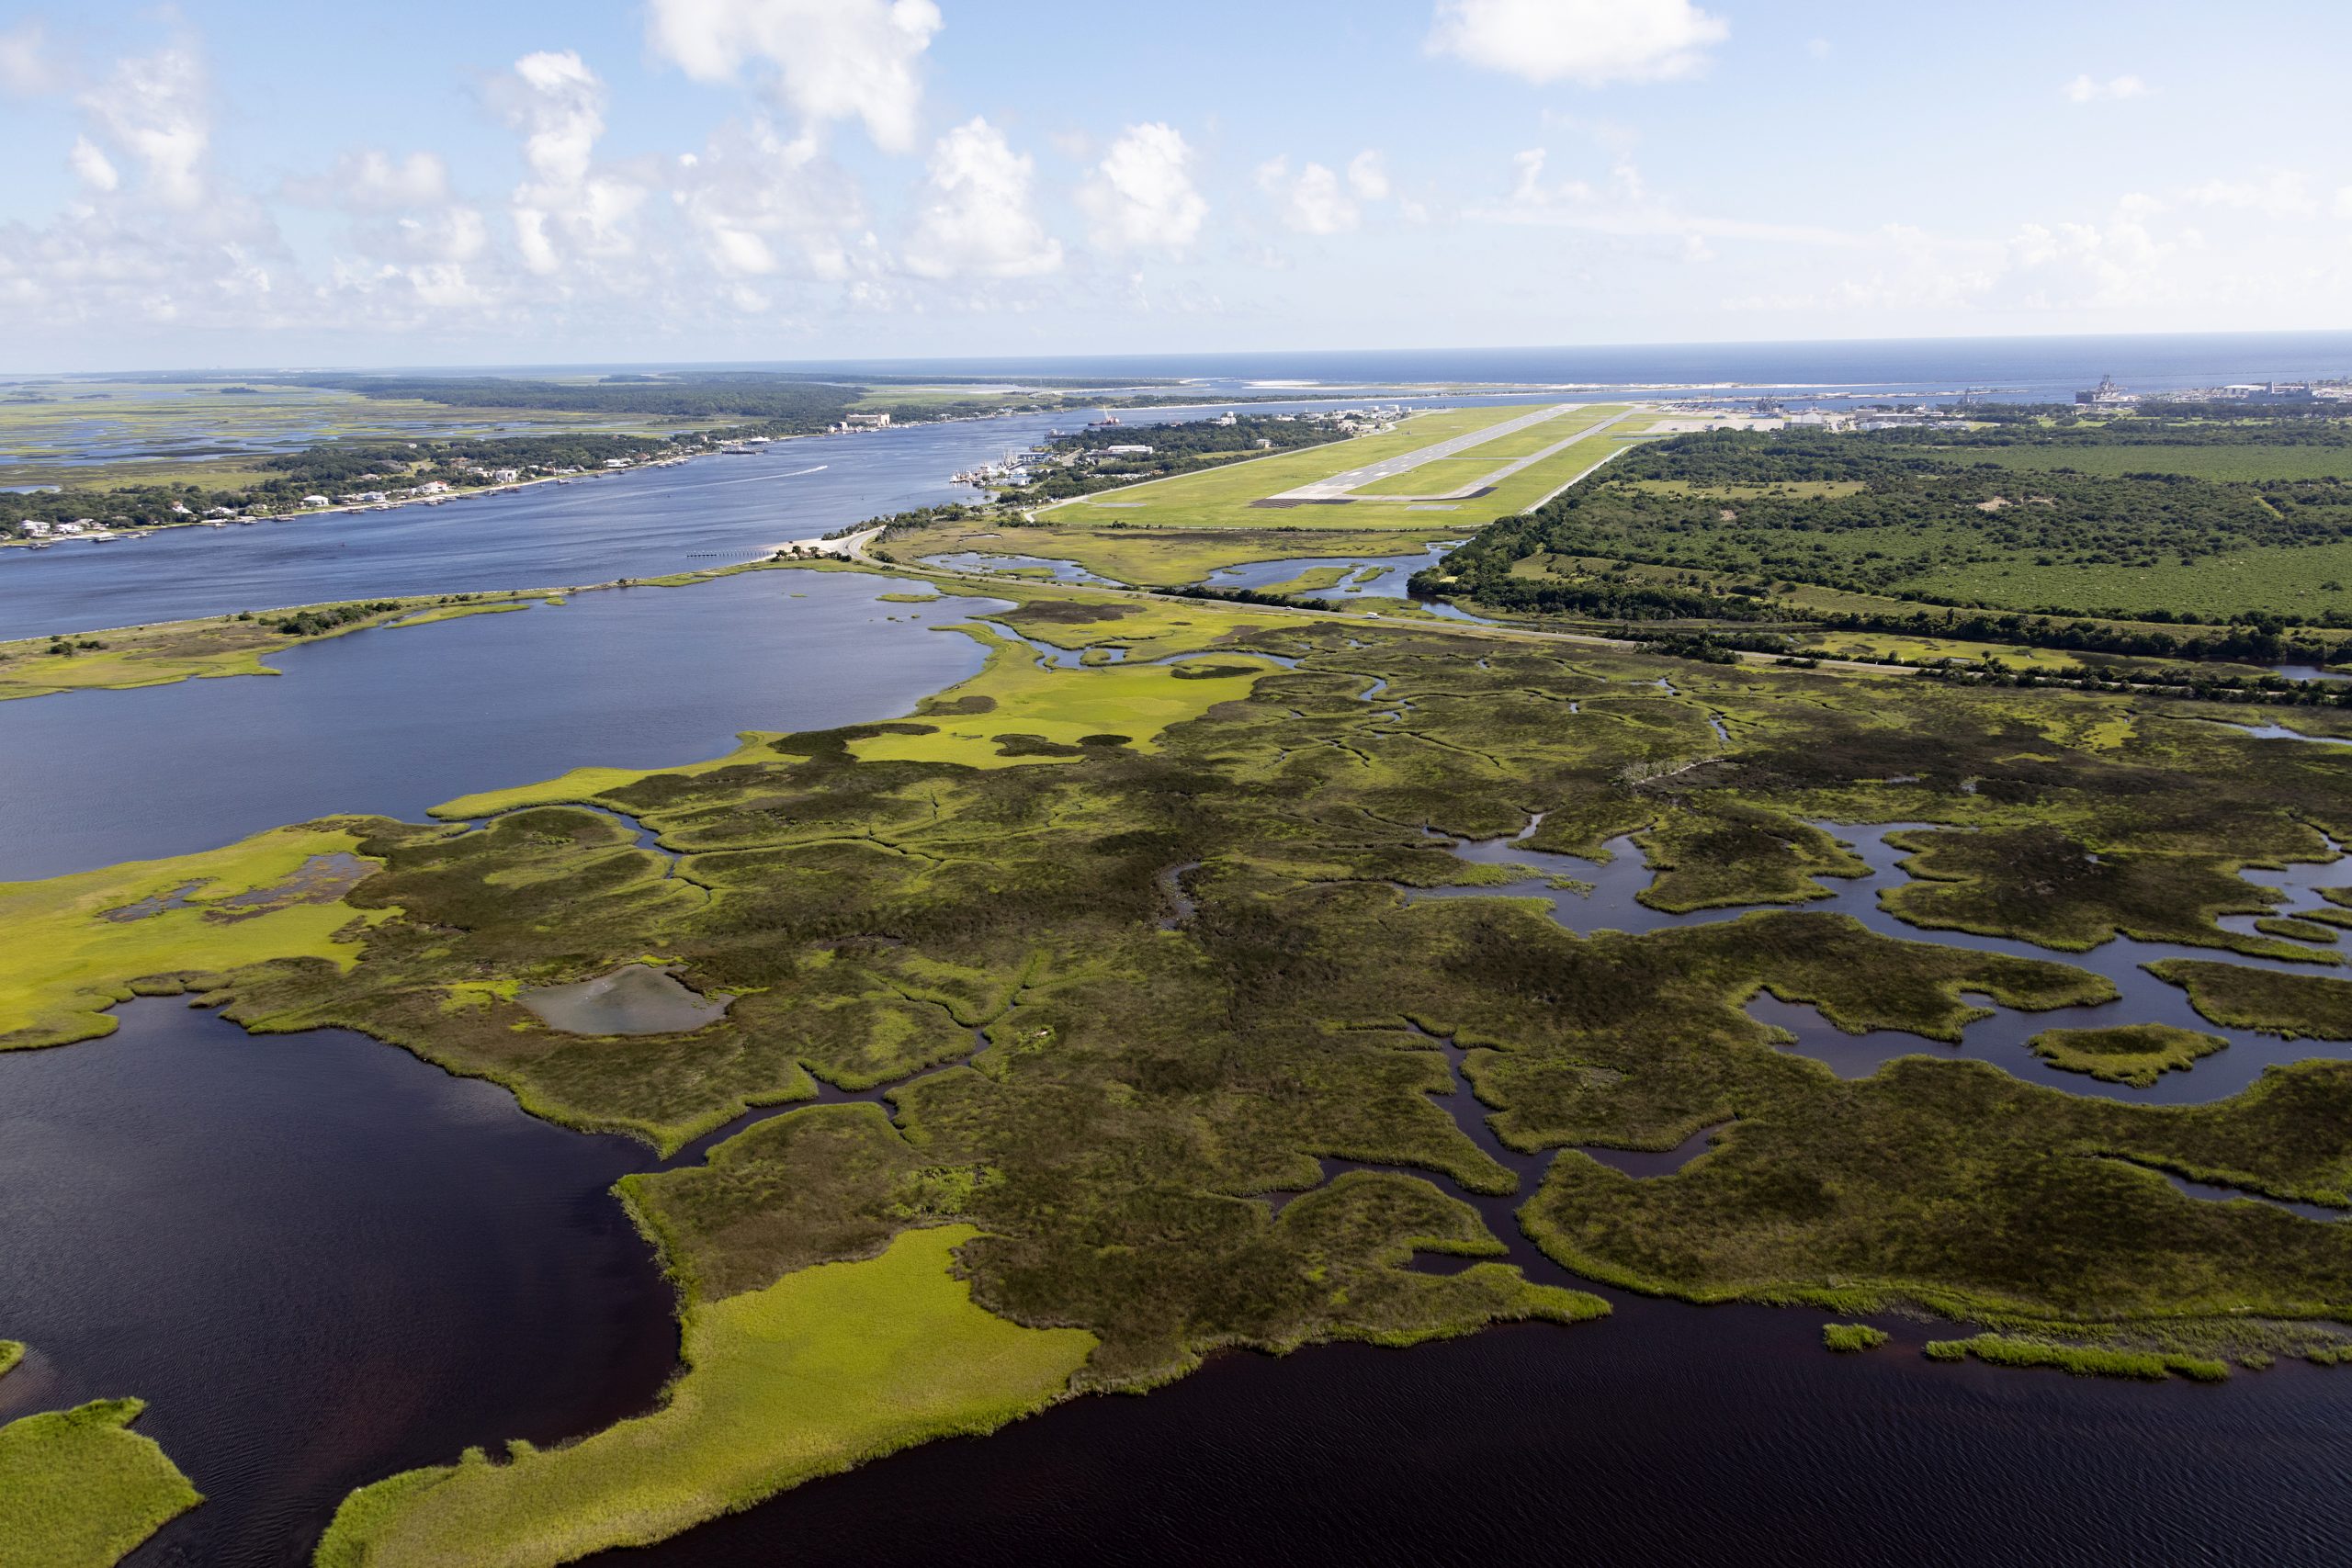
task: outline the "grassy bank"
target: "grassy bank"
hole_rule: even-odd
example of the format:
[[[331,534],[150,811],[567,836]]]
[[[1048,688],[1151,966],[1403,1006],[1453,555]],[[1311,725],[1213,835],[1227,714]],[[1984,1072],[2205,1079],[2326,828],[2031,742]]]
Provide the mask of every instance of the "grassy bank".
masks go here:
[[[0,1561],[14,1568],[106,1568],[128,1555],[165,1523],[202,1501],[196,1490],[153,1440],[129,1429],[144,1406],[136,1399],[96,1401],[71,1410],[26,1416],[0,1427]]]
[[[0,643],[0,701],[94,689],[128,689],[198,679],[279,673],[262,660],[296,645],[383,626],[418,626],[469,615],[519,609],[540,600],[560,604],[560,597],[543,593],[514,595],[445,595],[320,604]]]
[[[2217,1036],[2160,1023],[2098,1029],[2047,1030],[2031,1037],[2027,1043],[2035,1054],[2063,1070],[2083,1073],[2101,1080],[2148,1088],[2165,1071],[2188,1071],[2202,1057],[2224,1048],[2228,1042]]]
[[[10,934],[0,958],[0,1049],[56,1044],[104,1035],[115,1027],[104,1010],[133,995],[134,982],[155,982],[233,970],[265,961],[311,958],[346,969],[359,957],[358,929],[375,916],[359,916],[341,902],[341,894],[371,868],[354,857],[361,840],[344,826],[275,829],[221,849],[31,883],[0,884],[0,923]]]
[[[824,1264],[723,1302],[690,1303],[684,1331],[684,1371],[662,1409],[557,1450],[517,1450],[498,1463],[478,1454],[453,1467],[400,1475],[354,1495],[342,1507],[316,1558],[322,1568],[380,1568],[458,1562],[503,1568],[558,1563],[613,1547],[648,1543],[811,1478],[939,1436],[984,1433],[1058,1398],[1096,1342],[1080,1329],[1023,1329],[972,1304],[969,1286],[950,1271],[955,1249],[977,1235],[969,1226],[907,1232],[869,1261]]]
[[[2076,1375],[2161,1382],[2174,1375],[2199,1382],[2219,1382],[2230,1376],[2227,1364],[2218,1359],[2157,1352],[2058,1344],[1988,1332],[1966,1338],[1931,1341],[1924,1348],[1928,1359],[1951,1362],[1973,1357],[1995,1366],[2059,1370]]]

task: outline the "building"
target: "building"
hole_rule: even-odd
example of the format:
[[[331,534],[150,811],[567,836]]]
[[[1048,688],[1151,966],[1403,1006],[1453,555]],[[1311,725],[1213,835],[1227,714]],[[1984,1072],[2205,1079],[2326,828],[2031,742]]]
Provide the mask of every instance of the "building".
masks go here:
[[[38,519],[28,519],[23,522],[22,528],[25,535],[29,537],[40,538],[49,536],[52,531],[52,525],[50,521]]]
[[[1104,446],[1097,449],[1102,455],[1120,457],[1151,455],[1154,449],[1151,446],[1140,444],[1117,444]]]
[[[891,416],[888,412],[868,413],[852,413],[845,415],[841,427],[844,431],[849,431],[888,428],[891,423]]]
[[[307,508],[318,508],[332,505],[331,498],[322,494],[311,494],[300,498],[300,504]]]
[[[2106,407],[2124,407],[2136,403],[2139,396],[2123,389],[2114,382],[2111,375],[2104,376],[2097,388],[2076,392],[2075,400],[2080,405]]]

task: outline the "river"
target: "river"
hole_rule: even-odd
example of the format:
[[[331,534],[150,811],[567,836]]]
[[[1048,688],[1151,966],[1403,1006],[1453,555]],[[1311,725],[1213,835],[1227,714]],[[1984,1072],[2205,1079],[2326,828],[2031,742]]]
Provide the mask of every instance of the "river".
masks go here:
[[[531,783],[584,764],[654,767],[709,758],[732,749],[739,730],[817,728],[903,715],[922,696],[978,671],[985,653],[972,639],[926,628],[1003,606],[1000,600],[947,599],[935,605],[882,602],[880,593],[924,589],[921,582],[869,575],[795,570],[743,573],[684,588],[613,590],[412,627],[375,628],[288,648],[268,659],[280,676],[205,679],[167,686],[74,693],[0,703],[0,794],[16,807],[0,834],[0,880],[33,878],[216,846],[280,824],[352,811],[422,819],[429,807],[461,794]]]
[[[0,640],[344,600],[595,583],[758,559],[781,544],[895,512],[975,497],[949,477],[1080,423],[1082,412],[908,425],[890,431],[779,440],[748,456],[717,455],[663,468],[631,470],[432,504],[268,520],[247,525],[175,527],[135,540],[0,549]],[[1197,408],[1125,411],[1122,420],[1138,426],[1203,416]],[[1329,409],[1328,401],[1252,404],[1253,413]],[[1421,408],[1512,399],[1416,399]]]

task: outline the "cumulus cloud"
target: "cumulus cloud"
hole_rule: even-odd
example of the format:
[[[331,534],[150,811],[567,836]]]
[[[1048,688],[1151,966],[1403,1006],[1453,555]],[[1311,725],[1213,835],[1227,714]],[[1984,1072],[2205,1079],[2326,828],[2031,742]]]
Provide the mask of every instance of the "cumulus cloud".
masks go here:
[[[28,19],[16,28],[0,32],[0,92],[29,95],[53,90],[54,73],[46,55],[44,30],[38,19]]]
[[[202,204],[206,192],[204,166],[211,138],[207,84],[202,64],[192,47],[174,44],[153,54],[121,59],[103,85],[82,96],[80,106],[114,145],[140,164],[147,192],[164,206],[187,209]]]
[[[2180,199],[2195,205],[2247,211],[2272,218],[2314,217],[2322,209],[2306,175],[2297,171],[2276,171],[2261,178],[2233,181],[2215,179],[2182,190]]]
[[[118,189],[120,182],[119,173],[105,152],[86,137],[77,137],[68,157],[69,167],[83,184],[95,191],[112,192]]]
[[[2147,96],[2151,88],[2137,75],[2122,74],[2100,81],[2086,73],[2078,75],[2064,86],[2063,91],[2068,101],[2077,104],[2132,99]]]
[[[919,276],[940,278],[966,276],[1005,278],[1034,276],[1057,270],[1064,259],[1060,243],[1047,235],[1033,209],[1034,159],[1012,151],[1001,132],[980,116],[941,136],[928,160],[926,185],[903,255],[906,268]]]
[[[574,51],[538,51],[518,59],[510,74],[493,83],[492,96],[511,126],[524,134],[523,156],[534,177],[514,190],[510,211],[523,265],[534,273],[550,276],[579,256],[605,259],[626,255],[634,246],[629,222],[646,192],[639,184],[596,171],[593,152],[604,129],[605,85]]]
[[[1707,50],[1728,37],[1728,24],[1683,0],[1440,0],[1427,40],[1427,50],[1540,84],[1566,81],[1591,87],[1617,82],[1653,82],[1690,76],[1704,67]]]
[[[2179,240],[2159,238],[2149,223],[2160,205],[2143,197],[2127,197],[2109,218],[2086,222],[2024,223],[2007,243],[1997,276],[1997,286],[2027,307],[2042,310],[2062,306],[2105,308],[2154,304],[2168,297],[2167,262],[2180,247]]]
[[[853,235],[865,221],[857,192],[842,171],[825,158],[808,134],[786,139],[763,119],[722,128],[699,153],[681,156],[672,197],[715,272],[735,281],[794,272],[827,281],[846,278],[852,270]],[[753,294],[735,296],[739,308],[752,305]],[[758,294],[759,308],[764,309],[770,297]]]
[[[918,142],[922,83],[916,67],[943,22],[934,0],[650,0],[647,13],[648,40],[654,52],[701,82],[730,82],[749,65],[763,70],[771,95],[811,124],[855,118],[877,145],[890,152],[910,152]]]
[[[1841,231],[1815,225],[1717,217],[1686,211],[1673,200],[1651,191],[1636,165],[1621,155],[1598,182],[1576,177],[1555,180],[1547,177],[1548,151],[1537,147],[1516,153],[1514,186],[1506,200],[1473,209],[1469,216],[1490,221],[1568,228],[1623,237],[1669,238],[1683,241],[1692,259],[1706,259],[1703,241],[1737,240],[1836,245],[1849,243],[1852,237]]]
[[[386,212],[437,205],[448,197],[447,170],[441,157],[429,152],[415,152],[400,158],[375,148],[345,152],[327,172],[314,177],[289,179],[284,188],[288,198],[315,206],[338,207],[362,212]]]
[[[1091,220],[1094,243],[1109,251],[1182,250],[1198,236],[1208,205],[1196,187],[1193,176],[1193,153],[1181,133],[1167,123],[1152,122],[1129,126],[1114,141],[1079,193],[1080,205]]]
[[[1367,148],[1350,160],[1341,172],[1317,162],[1306,162],[1294,174],[1287,154],[1262,163],[1256,171],[1255,183],[1272,200],[1279,221],[1295,232],[1326,236],[1359,228],[1367,205],[1390,199],[1394,190],[1380,152]],[[1418,207],[1404,203],[1401,209],[1409,219],[1422,216]]]
[[[1278,216],[1286,227],[1304,234],[1327,235],[1351,230],[1361,224],[1362,208],[1343,188],[1340,176],[1323,164],[1310,162],[1293,175],[1287,156],[1279,156],[1261,165],[1257,172],[1257,186],[1274,200]]]

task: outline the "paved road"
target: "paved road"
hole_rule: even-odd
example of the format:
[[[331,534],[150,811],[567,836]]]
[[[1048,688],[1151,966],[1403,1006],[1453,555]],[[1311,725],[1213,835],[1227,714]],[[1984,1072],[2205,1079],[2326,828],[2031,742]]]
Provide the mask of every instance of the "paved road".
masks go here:
[[[1582,405],[1563,404],[1551,406],[1404,454],[1385,458],[1292,489],[1268,499],[1278,501],[1329,500],[1342,498],[1359,488],[1559,416]],[[1409,500],[1421,498],[1383,496],[1383,500]]]

